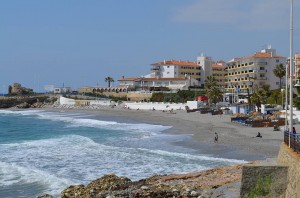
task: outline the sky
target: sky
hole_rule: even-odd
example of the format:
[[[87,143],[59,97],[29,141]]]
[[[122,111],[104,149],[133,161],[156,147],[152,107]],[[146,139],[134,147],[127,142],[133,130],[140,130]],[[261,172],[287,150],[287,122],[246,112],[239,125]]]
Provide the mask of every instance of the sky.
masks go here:
[[[8,85],[17,82],[36,91],[43,92],[45,85],[66,86],[76,89],[82,86],[106,86],[105,77],[110,76],[115,80],[113,86],[118,85],[118,81],[122,76],[129,77],[138,77],[150,73],[151,64],[157,62],[171,59],[175,60],[196,61],[196,57],[203,54],[217,60],[228,61],[236,57],[242,57],[251,55],[269,45],[276,49],[278,55],[289,56],[290,44],[290,0],[145,0],[22,0],[0,0],[0,92],[6,92]],[[300,52],[299,38],[300,18],[300,0],[294,0],[294,52]]]

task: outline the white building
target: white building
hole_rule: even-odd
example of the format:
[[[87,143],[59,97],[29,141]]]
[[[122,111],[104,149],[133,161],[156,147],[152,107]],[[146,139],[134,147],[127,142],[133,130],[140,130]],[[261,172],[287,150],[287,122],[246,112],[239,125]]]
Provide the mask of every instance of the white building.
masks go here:
[[[208,78],[206,77],[211,76],[213,75],[212,66],[214,62],[211,57],[208,57],[203,54],[201,54],[201,55],[197,57],[197,64],[200,66],[201,70],[201,78],[200,83],[203,84],[204,84],[204,81]]]
[[[186,61],[168,60],[164,60],[164,61],[151,64],[152,68],[151,69],[151,74],[145,76],[145,77],[150,78],[189,78],[197,80],[197,83],[194,85],[200,85],[201,77],[201,68],[196,62]]]
[[[189,86],[191,86],[198,85],[198,81],[195,79],[190,78],[186,77],[171,77],[167,78],[167,77],[163,78],[159,77],[139,77],[135,78],[123,78],[119,80],[118,79],[120,86],[129,86],[137,90],[142,91],[140,90],[149,91],[158,91],[177,90],[187,90]]]
[[[71,91],[72,91],[70,87],[56,87],[53,85],[45,85],[44,88],[46,92],[47,93],[62,94],[71,93]]]

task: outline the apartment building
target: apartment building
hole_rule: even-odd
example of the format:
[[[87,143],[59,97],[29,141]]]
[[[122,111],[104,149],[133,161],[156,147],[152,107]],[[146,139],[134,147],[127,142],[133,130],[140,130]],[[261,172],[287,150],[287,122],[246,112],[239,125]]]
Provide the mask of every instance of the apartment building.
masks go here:
[[[227,70],[226,63],[223,61],[218,61],[220,62],[213,63],[212,66],[212,76],[216,79],[217,83],[217,84],[219,87],[220,88],[226,88],[227,76]]]
[[[164,60],[164,61],[151,64],[151,74],[150,74],[145,77],[149,77],[170,78],[187,78],[196,79],[198,82],[194,85],[200,85],[199,83],[201,80],[201,67],[195,62],[188,61]]]
[[[254,87],[260,87],[267,84],[270,85],[270,89],[277,89],[279,85],[279,78],[274,75],[273,71],[277,65],[281,63],[285,65],[286,63],[286,57],[281,56],[276,54],[276,50],[269,47],[249,56],[241,58],[237,58],[233,59],[227,63],[227,83],[226,95],[232,97],[228,100],[232,100],[234,96],[234,102],[237,102],[237,97],[247,97],[248,91],[251,95],[255,91]]]

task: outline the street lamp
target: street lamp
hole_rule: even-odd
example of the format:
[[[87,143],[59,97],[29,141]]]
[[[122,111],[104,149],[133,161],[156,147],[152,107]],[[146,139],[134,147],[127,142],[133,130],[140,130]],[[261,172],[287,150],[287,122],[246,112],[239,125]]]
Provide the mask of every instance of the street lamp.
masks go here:
[[[290,116],[289,121],[290,119],[289,126],[289,147],[291,146],[290,144],[291,134],[293,127],[293,70],[294,72],[293,64],[294,60],[293,62],[293,0],[291,0],[290,9],[290,63],[290,69],[289,67],[290,73],[289,71],[290,77],[289,81],[290,87],[290,91],[289,95],[290,101],[289,100],[290,104],[289,115]]]
[[[252,106],[250,94],[249,87],[250,86],[250,79],[254,79],[253,80],[257,78],[249,76],[249,74],[246,75],[246,76],[248,79],[249,85],[248,83],[247,90],[248,100],[249,108],[250,112],[252,110]],[[251,81],[252,82],[251,86],[252,84],[251,88],[252,86],[252,93],[253,91],[253,81]]]

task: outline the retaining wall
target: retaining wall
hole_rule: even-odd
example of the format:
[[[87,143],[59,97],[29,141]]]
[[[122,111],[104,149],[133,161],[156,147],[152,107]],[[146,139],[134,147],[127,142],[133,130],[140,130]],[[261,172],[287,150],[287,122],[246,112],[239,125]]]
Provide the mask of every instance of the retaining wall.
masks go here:
[[[286,194],[286,198],[300,198],[300,154],[299,154],[295,152],[291,149],[284,143],[282,143],[278,156],[277,160],[278,164],[289,166],[288,174],[288,178]]]

